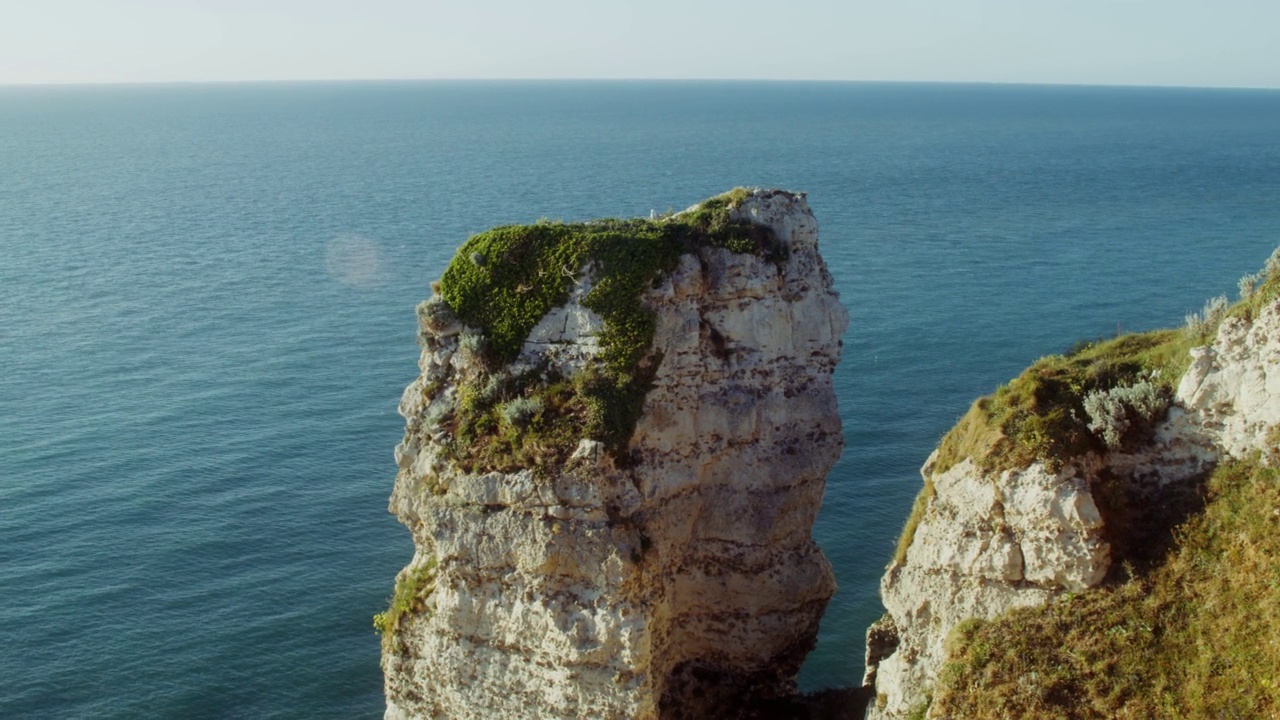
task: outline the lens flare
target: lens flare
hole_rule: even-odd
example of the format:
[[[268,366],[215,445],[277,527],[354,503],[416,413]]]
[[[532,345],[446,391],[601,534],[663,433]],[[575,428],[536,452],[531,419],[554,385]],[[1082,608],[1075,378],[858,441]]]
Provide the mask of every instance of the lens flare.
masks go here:
[[[385,263],[382,249],[376,241],[369,238],[355,235],[341,235],[327,242],[325,253],[325,265],[328,275],[333,279],[345,285],[356,287],[373,287],[381,282]]]

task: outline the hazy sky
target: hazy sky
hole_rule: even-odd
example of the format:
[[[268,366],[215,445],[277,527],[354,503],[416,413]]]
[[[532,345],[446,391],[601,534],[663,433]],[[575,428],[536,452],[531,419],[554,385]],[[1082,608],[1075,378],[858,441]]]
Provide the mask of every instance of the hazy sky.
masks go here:
[[[721,78],[961,81],[1280,87],[1280,0],[792,0],[649,0],[645,2],[598,0],[15,0],[0,0],[0,83],[36,83],[401,78]]]

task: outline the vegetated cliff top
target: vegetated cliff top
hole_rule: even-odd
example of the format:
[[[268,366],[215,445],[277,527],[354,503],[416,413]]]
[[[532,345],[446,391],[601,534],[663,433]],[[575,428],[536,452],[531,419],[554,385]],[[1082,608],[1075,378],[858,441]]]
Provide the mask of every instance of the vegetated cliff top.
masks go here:
[[[1117,568],[1107,583],[1043,607],[1014,610],[989,622],[971,620],[956,627],[948,639],[948,659],[933,695],[929,716],[959,718],[1056,717],[1088,718],[1273,717],[1280,713],[1280,469],[1280,426],[1272,426],[1262,452],[1221,462],[1192,497],[1161,501],[1182,506],[1157,515],[1177,519],[1158,528],[1127,526],[1124,521],[1151,509],[1124,507],[1125,499],[1095,487],[1095,498],[1108,521]],[[1224,296],[1210,301],[1202,313],[1189,315],[1186,328],[1125,336],[1080,346],[1075,353],[1044,358],[992,395],[978,401],[942,442],[937,465],[951,465],[968,456],[984,469],[997,472],[1039,460],[1052,465],[1091,452],[1099,454],[1132,446],[1163,416],[1174,387],[1188,366],[1190,348],[1212,343],[1224,318],[1252,321],[1280,297],[1280,254],[1278,250],[1261,273],[1241,279],[1242,300],[1230,306]],[[1098,397],[1144,382],[1167,399],[1148,415],[1122,402],[1104,413]],[[903,533],[907,546],[917,516]]]
[[[740,188],[708,200],[682,213],[655,219],[608,219],[575,223],[544,221],[529,225],[502,226],[471,237],[458,251],[440,281],[440,293],[461,321],[481,332],[494,359],[503,363],[514,360],[529,332],[548,311],[566,302],[574,285],[589,266],[595,284],[583,301],[584,306],[602,315],[607,326],[601,339],[607,364],[615,371],[626,372],[647,350],[653,336],[652,318],[639,306],[640,295],[660,272],[670,272],[682,255],[703,246],[722,247],[738,253],[756,253],[771,259],[784,259],[786,250],[767,227],[730,218],[730,211],[740,205],[750,193]]]
[[[1224,295],[1209,300],[1202,312],[1189,314],[1185,327],[1123,334],[1113,338],[1079,342],[1066,354],[1044,356],[992,394],[979,398],[940,442],[936,460],[926,474],[942,473],[968,458],[988,474],[1023,467],[1038,461],[1056,470],[1067,459],[1114,449],[1142,440],[1165,411],[1180,379],[1190,364],[1190,349],[1213,342],[1220,321],[1233,316],[1251,321],[1264,306],[1280,298],[1280,248],[1260,272],[1240,278],[1241,300],[1231,305]],[[894,560],[902,562],[933,489],[928,477],[900,534]],[[1143,402],[1118,402],[1105,395],[1137,386],[1151,395]],[[1096,404],[1112,400],[1114,420],[1099,417],[1102,411]]]
[[[778,263],[786,259],[787,249],[767,227],[729,216],[753,192],[739,187],[675,215],[649,219],[607,219],[580,223],[545,222],[498,227],[472,237],[458,250],[438,285],[439,294],[419,307],[426,324],[456,320],[467,326],[464,346],[481,372],[461,389],[459,407],[452,426],[455,460],[473,470],[506,470],[565,460],[584,432],[619,453],[632,433],[659,358],[651,355],[656,318],[640,302],[646,289],[675,267],[681,256],[706,246],[753,254]],[[603,319],[598,361],[570,378],[544,366],[505,374],[501,370],[515,360],[531,331],[552,309],[565,304],[576,285],[590,285],[580,304]]]
[[[1263,271],[1241,279],[1242,299],[1230,306],[1224,296],[1210,300],[1202,313],[1189,315],[1185,328],[1125,334],[1109,339],[1081,342],[1065,355],[1049,355],[1036,361],[1018,377],[976,401],[965,416],[943,438],[933,472],[943,472],[965,458],[972,458],[982,470],[992,472],[1025,466],[1037,460],[1056,467],[1065,458],[1108,450],[1108,437],[1091,426],[1091,414],[1085,402],[1093,394],[1145,381],[1171,396],[1190,361],[1189,350],[1213,342],[1219,322],[1228,317],[1254,318],[1260,309],[1280,297],[1280,249]],[[1114,438],[1112,445],[1124,439]]]

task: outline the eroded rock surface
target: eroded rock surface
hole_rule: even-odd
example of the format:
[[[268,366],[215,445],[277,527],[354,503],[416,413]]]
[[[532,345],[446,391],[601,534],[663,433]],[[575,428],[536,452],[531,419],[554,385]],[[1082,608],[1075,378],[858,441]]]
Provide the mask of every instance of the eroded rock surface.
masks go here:
[[[661,358],[640,419],[622,455],[584,437],[567,464],[501,473],[468,474],[450,459],[440,418],[455,404],[460,382],[475,373],[456,326],[426,328],[420,375],[406,390],[399,409],[408,422],[390,509],[412,531],[417,554],[399,579],[426,583],[419,609],[405,614],[383,642],[387,718],[630,718],[734,716],[747,697],[774,698],[794,692],[794,675],[814,642],[820,617],[835,588],[830,567],[810,536],[828,471],[842,449],[841,427],[831,380],[848,320],[818,250],[817,225],[802,194],[755,190],[731,214],[771,228],[789,251],[784,262],[703,246],[647,289],[642,303],[656,312],[655,357]],[[543,358],[570,373],[598,353],[599,317],[579,305],[580,291],[564,307],[551,312],[527,340],[517,362],[533,367]]]

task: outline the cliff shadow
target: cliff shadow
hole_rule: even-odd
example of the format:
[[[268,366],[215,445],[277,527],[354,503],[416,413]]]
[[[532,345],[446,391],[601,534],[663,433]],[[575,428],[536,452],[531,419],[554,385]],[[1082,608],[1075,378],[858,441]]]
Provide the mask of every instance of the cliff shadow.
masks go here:
[[[1206,504],[1205,484],[1210,472],[1201,473],[1179,482],[1162,484],[1151,478],[1118,475],[1105,467],[1091,485],[1091,491],[1104,523],[1104,536],[1111,546],[1112,561],[1105,583],[1111,586],[1147,574],[1164,563],[1177,544],[1174,530],[1191,518],[1203,512]]]
[[[847,687],[826,689],[808,694],[795,693],[769,697],[760,692],[758,682],[718,670],[699,662],[686,662],[676,667],[668,681],[668,686],[661,703],[659,716],[664,720],[862,720],[869,703],[874,696],[874,687]]]

